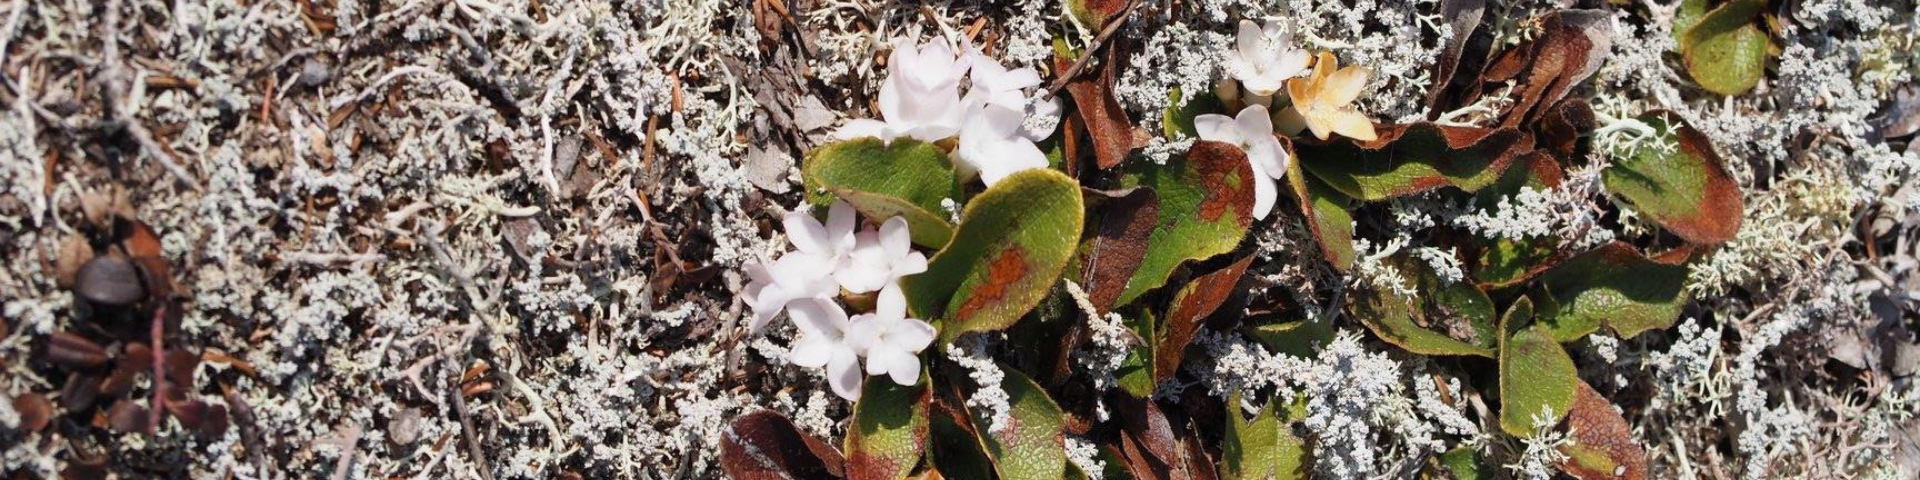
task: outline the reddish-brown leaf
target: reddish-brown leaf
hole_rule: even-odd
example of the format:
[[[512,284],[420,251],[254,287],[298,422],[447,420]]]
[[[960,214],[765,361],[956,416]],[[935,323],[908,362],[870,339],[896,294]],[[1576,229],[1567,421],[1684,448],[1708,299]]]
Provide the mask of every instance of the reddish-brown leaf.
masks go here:
[[[1529,125],[1551,106],[1565,98],[1572,88],[1592,75],[1604,62],[1610,51],[1612,41],[1609,18],[1605,12],[1596,10],[1563,10],[1546,15],[1542,20],[1541,32],[1531,41],[1502,54],[1483,74],[1483,80],[1493,83],[1518,80],[1514,93],[1515,101],[1503,117],[1503,126],[1518,126]]]
[[[1172,377],[1183,359],[1185,351],[1202,324],[1230,295],[1252,261],[1253,255],[1248,255],[1222,269],[1198,277],[1177,293],[1169,310],[1161,320],[1167,328],[1154,349],[1153,379],[1158,382]]]
[[[1113,92],[1113,86],[1126,55],[1123,41],[1116,36],[1105,50],[1105,57],[1100,59],[1100,69],[1096,75],[1083,75],[1068,82],[1066,88],[1074,102],[1076,113],[1083,122],[1091,138],[1097,166],[1102,170],[1111,168],[1121,163],[1133,146],[1132,124]],[[1065,72],[1071,67],[1072,61],[1062,57],[1055,57],[1056,71]],[[1068,158],[1069,163],[1077,159]]]
[[[50,334],[46,352],[48,361],[69,369],[90,369],[104,365],[107,359],[105,350],[96,343],[71,332],[62,331]]]
[[[1573,442],[1559,448],[1568,457],[1560,465],[1561,470],[1581,480],[1645,480],[1648,470],[1647,459],[1643,448],[1633,440],[1631,427],[1609,401],[1584,382],[1578,382],[1576,396],[1567,418],[1566,428],[1570,429]]]
[[[1536,138],[1536,147],[1550,152],[1563,161],[1570,162],[1577,159],[1576,152],[1579,140],[1582,136],[1597,127],[1597,118],[1589,103],[1581,99],[1569,99],[1556,104],[1545,112],[1535,128]]]
[[[955,311],[953,318],[971,318],[976,311],[999,302],[1007,295],[1009,287],[1026,275],[1029,266],[1023,249],[1016,247],[1009,247],[998,252],[990,262],[988,268],[989,280],[979,285],[974,291],[973,295],[967,298]]]
[[[844,478],[843,459],[839,453],[827,444],[798,430],[789,419],[772,411],[760,410],[736,418],[724,433],[721,444],[721,464],[724,471],[734,480],[800,480]]]
[[[19,415],[19,423],[16,428],[21,432],[36,432],[44,429],[49,425],[54,414],[52,403],[43,396],[37,393],[24,393],[11,399],[13,410]]]
[[[1305,170],[1346,196],[1364,201],[1375,201],[1425,192],[1449,186],[1472,192],[1494,184],[1515,161],[1534,149],[1533,136],[1513,127],[1483,128],[1423,123],[1382,126],[1374,140],[1364,142],[1341,138],[1325,141],[1297,138],[1293,143],[1298,161]]]
[[[1157,194],[1149,187],[1138,187],[1118,192],[1093,192],[1098,196],[1109,198],[1102,207],[1104,211],[1099,228],[1095,234],[1091,248],[1082,264],[1082,277],[1085,282],[1089,299],[1098,312],[1104,314],[1111,309],[1146,256],[1148,241],[1159,220],[1159,203]]]

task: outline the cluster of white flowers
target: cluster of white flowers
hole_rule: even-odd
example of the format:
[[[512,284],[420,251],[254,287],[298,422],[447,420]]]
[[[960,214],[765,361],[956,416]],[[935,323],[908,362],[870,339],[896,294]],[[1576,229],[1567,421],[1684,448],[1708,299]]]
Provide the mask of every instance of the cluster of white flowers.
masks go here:
[[[896,39],[888,64],[888,75],[879,88],[879,108],[884,120],[858,119],[847,122],[833,136],[843,139],[875,137],[887,142],[903,137],[935,143],[958,135],[959,140],[952,154],[961,177],[969,178],[977,174],[988,186],[1016,171],[1048,166],[1046,156],[1034,143],[1052,135],[1061,106],[1060,101],[1037,90],[1042,81],[1037,71],[1029,68],[1010,69],[966,42],[957,54],[943,38],[917,46],[909,38]],[[959,93],[963,76],[970,81],[965,98]]]
[[[781,312],[786,310],[802,333],[787,356],[793,364],[813,368],[826,367],[830,387],[841,397],[856,401],[866,375],[887,374],[899,385],[917,384],[921,366],[916,353],[926,348],[934,338],[935,328],[920,319],[906,318],[906,301],[897,280],[927,270],[925,255],[912,249],[906,220],[894,216],[876,229],[871,227],[857,233],[855,213],[851,205],[837,201],[831,206],[825,226],[805,211],[789,212],[782,222],[796,250],[785,254],[768,266],[753,261],[744,266],[751,280],[742,292],[754,315],[750,330],[759,331]],[[878,292],[875,311],[849,317],[841,305],[833,300],[843,290],[855,294]],[[866,358],[865,375],[859,371],[859,358]]]

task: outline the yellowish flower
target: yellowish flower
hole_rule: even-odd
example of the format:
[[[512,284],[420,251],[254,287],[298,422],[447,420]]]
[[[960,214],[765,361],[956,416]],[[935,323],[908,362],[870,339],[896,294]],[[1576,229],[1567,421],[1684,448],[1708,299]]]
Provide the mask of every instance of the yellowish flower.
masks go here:
[[[1291,136],[1310,129],[1317,138],[1324,140],[1333,132],[1360,141],[1373,141],[1377,136],[1372,122],[1352,105],[1366,83],[1370,72],[1368,68],[1356,66],[1340,68],[1334,55],[1329,52],[1321,52],[1309,77],[1290,79],[1286,86],[1293,105],[1277,114],[1277,127]]]

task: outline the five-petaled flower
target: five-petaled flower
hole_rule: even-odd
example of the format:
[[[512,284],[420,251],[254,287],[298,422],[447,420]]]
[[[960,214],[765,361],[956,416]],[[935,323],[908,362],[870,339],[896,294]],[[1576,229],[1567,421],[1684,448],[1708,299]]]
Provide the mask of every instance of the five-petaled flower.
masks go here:
[[[854,293],[872,292],[897,283],[900,278],[927,271],[927,259],[922,253],[912,250],[910,234],[906,220],[902,217],[894,217],[884,222],[878,230],[870,228],[857,234],[855,246],[842,259],[833,273],[841,288]]]
[[[786,253],[770,265],[751,262],[744,267],[751,281],[744,287],[745,301],[755,313],[749,330],[759,331],[794,300],[829,297],[839,294],[840,285],[836,282],[835,269],[856,246],[854,208],[842,201],[836,201],[829,209],[828,222],[824,225],[803,209],[790,212],[783,218],[783,225],[796,251]]]
[[[1331,52],[1321,52],[1309,77],[1290,80],[1286,86],[1294,105],[1281,112],[1278,121],[1283,132],[1292,135],[1309,128],[1318,139],[1326,140],[1333,132],[1360,141],[1373,141],[1377,136],[1371,121],[1352,104],[1367,82],[1369,72],[1367,68],[1355,66],[1341,68]]]
[[[1254,218],[1263,219],[1270,211],[1276,200],[1277,193],[1275,185],[1269,179],[1278,180],[1286,174],[1290,158],[1274,133],[1274,129],[1267,108],[1257,104],[1246,106],[1235,118],[1217,114],[1204,114],[1193,118],[1196,132],[1202,140],[1218,141],[1237,145],[1245,152],[1254,172],[1255,202],[1253,213]]]
[[[1017,171],[1049,166],[1044,152],[1021,133],[1025,117],[1023,113],[997,105],[989,104],[968,117],[953,154],[958,175],[963,178],[971,177],[977,172],[983,182],[989,186]]]
[[[969,57],[956,55],[946,41],[937,39],[916,48],[912,39],[902,38],[896,40],[888,62],[888,76],[882,83],[879,94],[879,108],[884,120],[864,119],[851,120],[833,134],[838,138],[879,137],[884,143],[902,137],[931,142],[943,140],[958,132],[965,114],[965,106],[960,100],[958,86],[969,67]]]
[[[828,299],[807,299],[791,304],[788,311],[801,332],[789,353],[789,361],[796,365],[811,368],[825,367],[830,388],[838,395],[851,401],[858,399],[865,375],[860,374],[858,358],[861,352],[849,338],[850,323],[847,315],[840,305]]]
[[[1306,71],[1311,56],[1306,50],[1295,47],[1278,22],[1269,22],[1263,28],[1252,21],[1243,19],[1239,24],[1235,50],[1227,53],[1222,65],[1228,73],[1240,81],[1248,92],[1260,96],[1270,96],[1279,91],[1287,80],[1299,76]]]
[[[895,383],[904,386],[914,385],[918,380],[921,367],[917,354],[931,344],[937,332],[933,326],[924,321],[906,317],[906,299],[898,286],[889,286],[879,292],[875,312],[856,316],[851,322],[846,336],[853,349],[865,357],[867,375],[887,374]]]

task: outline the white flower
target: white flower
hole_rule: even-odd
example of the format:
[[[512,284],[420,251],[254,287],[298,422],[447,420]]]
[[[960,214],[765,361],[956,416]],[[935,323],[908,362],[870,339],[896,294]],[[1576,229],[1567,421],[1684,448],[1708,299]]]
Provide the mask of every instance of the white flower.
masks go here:
[[[898,385],[907,386],[917,383],[921,366],[917,354],[934,340],[936,329],[925,321],[905,317],[906,308],[904,295],[898,286],[890,285],[880,291],[876,312],[855,316],[846,335],[848,343],[858,352],[866,356],[866,371],[868,375],[888,374]]]
[[[856,245],[843,258],[833,273],[841,288],[854,293],[872,292],[894,284],[902,277],[923,272],[927,270],[927,259],[922,253],[912,250],[909,229],[905,219],[897,216],[888,220],[877,230],[870,228],[856,235]]]
[[[1033,168],[1045,168],[1049,165],[1045,154],[1021,132],[1025,117],[1020,111],[990,104],[968,116],[953,154],[956,160],[956,169],[961,178],[971,177],[977,172],[988,186],[1017,171]]]
[[[967,46],[971,67],[969,91],[964,101],[970,114],[978,116],[980,108],[991,105],[1021,112],[1042,121],[1030,122],[1022,130],[1021,134],[1031,141],[1040,141],[1052,135],[1052,128],[1037,128],[1041,125],[1057,126],[1057,116],[1062,107],[1059,98],[1051,96],[1029,96],[1026,90],[1041,85],[1042,79],[1037,71],[1030,68],[1008,69],[997,60],[987,56],[978,49]]]
[[[951,47],[943,40],[937,39],[916,48],[911,39],[899,38],[894,41],[894,49],[888,60],[889,76],[883,81],[879,94],[879,108],[884,120],[864,119],[851,120],[835,133],[835,138],[846,139],[865,137],[877,137],[888,143],[903,136],[931,143],[953,136],[960,128],[966,110],[959,97],[958,84],[969,68],[969,58],[956,56]]]
[[[1279,22],[1268,22],[1263,29],[1251,20],[1242,19],[1239,24],[1235,51],[1229,52],[1225,57],[1223,65],[1227,72],[1240,81],[1249,92],[1261,96],[1271,96],[1283,87],[1286,80],[1299,76],[1307,69],[1311,56],[1306,50],[1297,48],[1284,33]]]
[[[802,332],[794,344],[788,358],[791,363],[808,368],[825,368],[830,387],[838,395],[850,401],[858,400],[865,375],[860,375],[858,358],[860,350],[848,339],[849,320],[846,314],[838,304],[826,299],[807,299],[790,304],[791,315]]]
[[[769,266],[754,262],[744,266],[750,280],[743,292],[755,314],[749,330],[759,331],[793,300],[813,298],[829,298],[837,294],[839,287],[833,274],[842,259],[854,249],[856,242],[854,230],[856,220],[853,208],[841,200],[830,206],[827,224],[823,225],[803,208],[789,213],[783,218],[783,224],[796,251],[786,253]]]
[[[1280,179],[1286,174],[1290,158],[1275,135],[1267,107],[1255,104],[1247,106],[1235,117],[1213,114],[1200,115],[1193,120],[1196,132],[1202,140],[1225,142],[1236,145],[1244,150],[1255,173],[1255,202],[1253,214],[1256,219],[1263,219],[1270,211],[1275,202],[1277,193],[1276,187],[1265,178]]]

